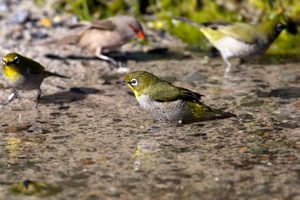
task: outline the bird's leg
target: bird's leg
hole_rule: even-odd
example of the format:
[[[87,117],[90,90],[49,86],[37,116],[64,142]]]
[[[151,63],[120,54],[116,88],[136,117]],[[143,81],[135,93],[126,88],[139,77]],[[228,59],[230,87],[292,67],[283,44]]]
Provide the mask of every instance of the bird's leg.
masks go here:
[[[113,65],[117,67],[119,66],[117,61],[114,60],[114,59],[104,55],[100,52],[102,51],[101,47],[99,47],[96,49],[95,56],[100,59],[108,62]],[[112,69],[110,65],[110,68],[112,71],[113,67]]]
[[[39,102],[42,92],[40,88],[38,88],[37,91],[37,96],[35,102],[33,109],[34,107],[34,109],[38,107],[37,106]]]
[[[228,60],[227,58],[223,58],[224,61],[227,66],[227,67],[225,71],[224,76],[227,77],[230,71],[232,65]]]
[[[117,69],[116,70],[121,73],[128,72],[129,69],[125,66],[122,65],[122,63],[118,63],[117,61],[110,57],[106,56],[101,53],[101,47],[98,47],[95,54],[97,58],[104,60],[108,62],[109,62],[110,65],[109,66],[111,70]],[[117,68],[115,68],[111,67],[111,65],[112,65]]]
[[[4,104],[5,106],[9,104],[17,94],[18,94],[19,90],[17,90],[11,94],[8,98],[8,99]]]

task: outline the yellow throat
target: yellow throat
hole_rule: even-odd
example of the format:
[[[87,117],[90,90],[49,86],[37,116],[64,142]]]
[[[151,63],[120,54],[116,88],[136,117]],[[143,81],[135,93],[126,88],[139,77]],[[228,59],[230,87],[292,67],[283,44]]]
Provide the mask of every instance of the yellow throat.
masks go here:
[[[140,98],[141,93],[138,91],[133,87],[129,84],[128,85],[128,86],[134,93],[137,100]]]
[[[8,79],[12,81],[17,81],[22,75],[21,76],[19,67],[15,66],[4,66],[3,69],[4,74],[6,77]]]

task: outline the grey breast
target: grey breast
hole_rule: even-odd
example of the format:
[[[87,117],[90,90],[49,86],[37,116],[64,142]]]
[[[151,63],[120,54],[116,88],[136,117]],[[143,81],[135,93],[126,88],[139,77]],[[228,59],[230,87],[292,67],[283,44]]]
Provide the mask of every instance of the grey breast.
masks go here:
[[[186,117],[188,117],[188,108],[185,102],[181,100],[178,100],[170,102],[162,102],[156,101],[150,98],[149,95],[141,95],[138,100],[139,103],[141,107],[147,111],[156,119],[160,121],[177,121],[181,120]]]

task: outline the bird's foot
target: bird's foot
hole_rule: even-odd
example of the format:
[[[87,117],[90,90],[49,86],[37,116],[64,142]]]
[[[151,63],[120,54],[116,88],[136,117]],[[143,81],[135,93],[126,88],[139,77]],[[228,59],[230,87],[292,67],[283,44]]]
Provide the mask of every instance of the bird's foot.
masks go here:
[[[10,103],[18,93],[18,90],[15,91],[11,94],[10,95],[7,100],[4,104],[4,106],[6,106],[10,104]]]
[[[227,59],[223,59],[227,67],[226,68],[224,75],[224,77],[228,77],[229,75],[230,70],[232,66],[232,65]]]
[[[2,104],[5,106],[9,105],[10,101],[7,101]]]
[[[38,106],[39,101],[41,97],[42,92],[41,89],[37,89],[37,96],[35,100],[35,105],[34,103],[33,109],[36,109]]]
[[[37,109],[38,105],[38,103],[36,101],[34,105],[32,108],[33,109]]]
[[[114,68],[115,71],[119,73],[128,73],[129,72],[129,68],[125,65],[124,66],[121,62],[120,65],[116,68]]]
[[[100,59],[108,62],[109,63],[109,67],[111,69],[109,70],[116,71],[119,73],[127,73],[129,71],[128,67],[121,62],[119,62],[112,58],[102,54],[98,55],[95,56]]]

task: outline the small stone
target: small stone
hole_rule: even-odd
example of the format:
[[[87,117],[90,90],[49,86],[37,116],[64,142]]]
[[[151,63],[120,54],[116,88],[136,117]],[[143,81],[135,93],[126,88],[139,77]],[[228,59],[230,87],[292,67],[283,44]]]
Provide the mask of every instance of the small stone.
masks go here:
[[[272,97],[277,97],[287,99],[295,98],[299,98],[300,96],[300,87],[285,87],[287,88],[282,88],[273,90],[271,91],[269,96]]]
[[[263,136],[261,137],[266,138],[270,138],[271,133],[269,132],[264,132]]]
[[[95,164],[95,161],[91,160],[93,159],[87,158],[85,159],[84,159],[80,161],[79,162],[78,164],[82,166],[90,165]]]
[[[293,106],[293,107],[298,108],[300,108],[300,102],[296,102],[298,103],[294,103]]]
[[[74,180],[82,179],[86,179],[90,176],[84,173],[78,173],[80,174],[76,174],[72,175],[71,179]]]
[[[96,161],[104,163],[109,161],[110,160],[106,157],[103,157],[99,159]]]
[[[295,156],[290,156],[286,158],[288,159],[286,160],[291,161],[295,161],[299,159]]]
[[[13,13],[10,19],[10,22],[14,24],[23,24],[27,22],[29,20],[30,16],[30,11],[28,10],[20,10],[22,11],[16,10],[17,11]]]
[[[243,152],[247,152],[249,149],[249,147],[245,146],[239,149]]]
[[[240,114],[239,117],[240,118],[244,120],[248,120],[252,121],[254,118],[255,117],[251,114],[248,113],[244,114]]]
[[[51,19],[47,17],[46,17],[42,19],[38,22],[39,25],[47,28],[51,28],[53,24],[52,23]]]
[[[35,39],[43,39],[48,37],[48,34],[40,31],[32,33],[31,32],[31,37]]]
[[[283,75],[282,73],[282,79],[287,82],[295,82],[297,78],[297,74],[284,73]]]
[[[120,122],[124,120],[117,118],[116,118],[111,119],[114,121],[112,122]]]
[[[264,101],[259,99],[255,97],[248,97],[244,98],[241,102],[241,106],[245,106],[249,107],[247,106],[251,107],[260,106],[264,104]]]
[[[6,133],[15,133],[25,130],[29,129],[32,125],[30,124],[21,124],[23,125],[15,126],[14,125],[3,128],[3,131]]]
[[[190,73],[186,75],[181,77],[180,80],[183,81],[191,81],[189,82],[195,81],[204,80],[206,77],[202,75],[195,73]]]
[[[251,149],[251,153],[254,154],[267,154],[269,151],[267,147],[261,146],[253,146]]]
[[[6,2],[5,3],[3,2],[1,3],[0,4],[0,12],[3,13],[7,12],[8,10],[8,6]]]

